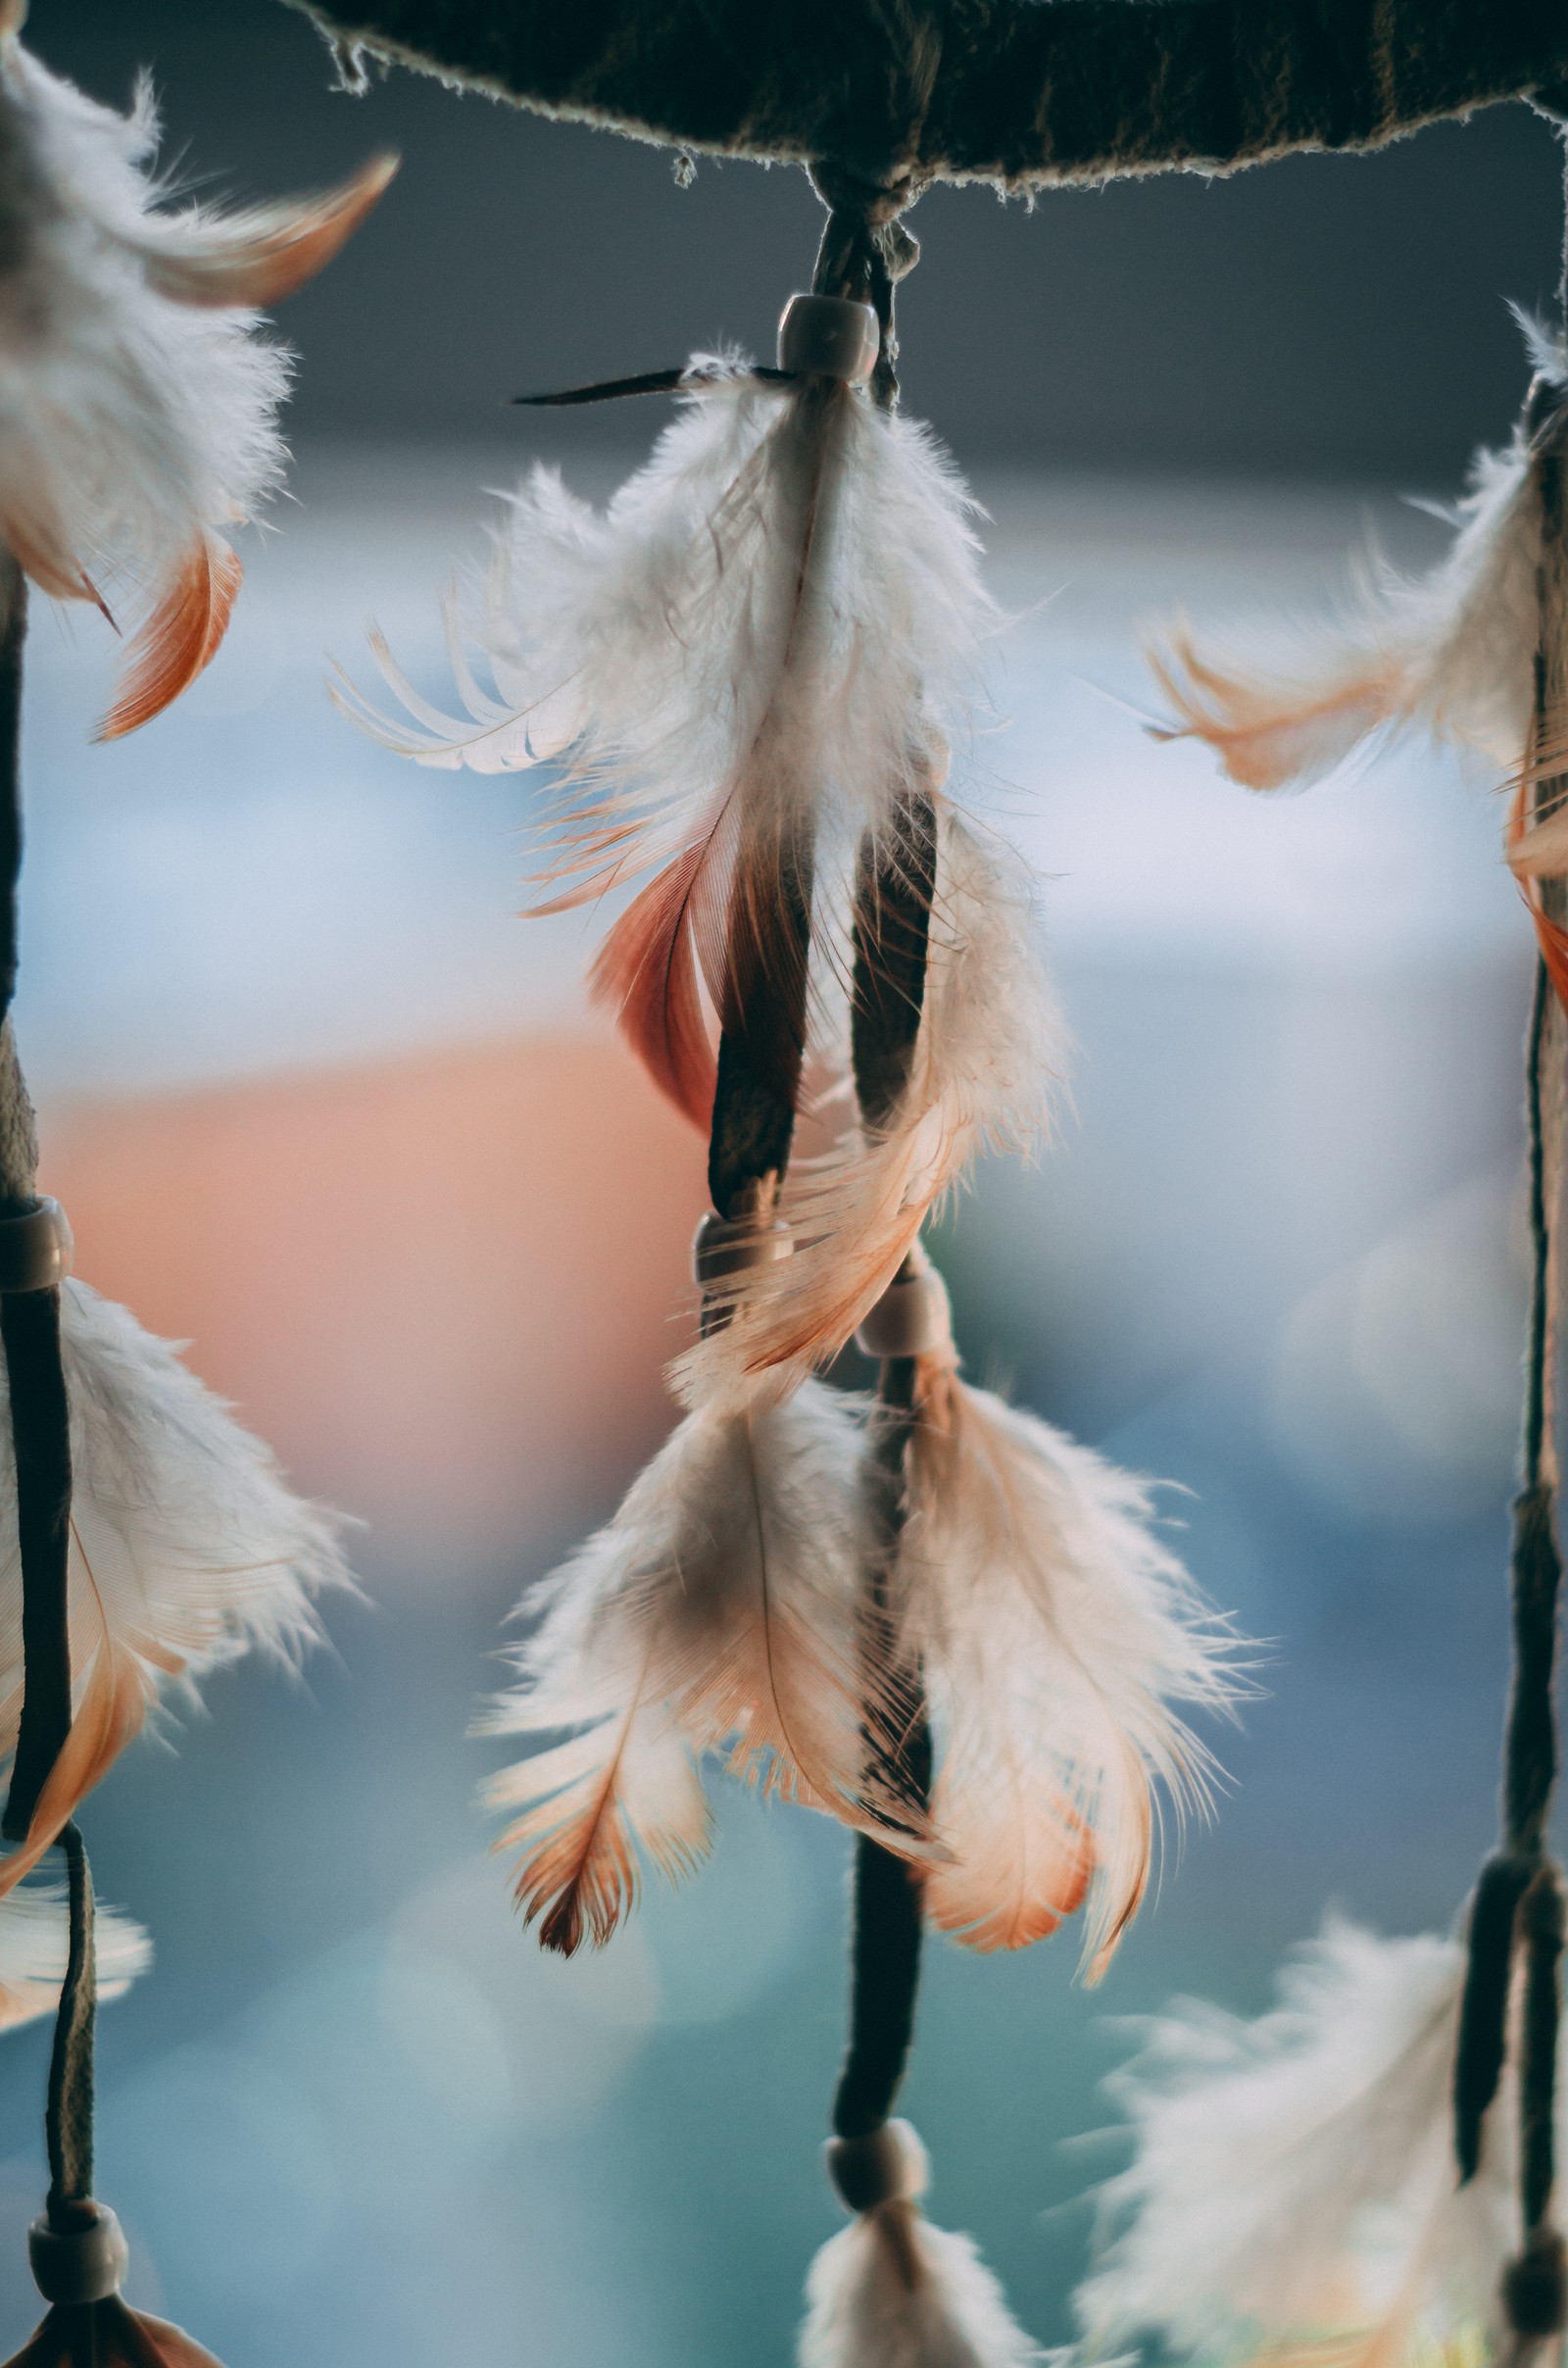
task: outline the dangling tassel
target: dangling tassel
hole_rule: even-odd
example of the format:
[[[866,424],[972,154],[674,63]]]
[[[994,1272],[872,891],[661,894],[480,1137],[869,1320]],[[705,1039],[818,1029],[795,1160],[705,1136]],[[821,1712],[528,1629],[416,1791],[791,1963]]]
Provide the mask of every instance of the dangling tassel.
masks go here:
[[[124,575],[143,617],[100,737],[119,737],[154,716],[196,677],[220,645],[241,576],[240,561],[223,537],[280,483],[285,455],[275,421],[290,370],[286,354],[256,339],[253,307],[285,297],[327,263],[378,199],[396,160],[377,158],[350,182],[320,198],[223,215],[205,208],[155,212],[163,188],[150,168],[159,125],[145,83],[127,119],[101,108],[47,72],[18,38],[25,8],[10,0],[0,14],[0,143],[8,162],[0,223],[7,328],[0,336],[0,538],[44,592],[108,609],[114,577]]]
[[[682,380],[682,413],[646,468],[597,518],[541,471],[514,505],[479,636],[501,696],[480,690],[449,616],[449,643],[466,718],[448,717],[419,699],[378,643],[377,658],[416,728],[382,717],[345,683],[339,705],[383,744],[427,763],[499,768],[559,760],[540,911],[558,911],[652,873],[607,936],[593,981],[656,1081],[711,1139],[710,1183],[718,1219],[769,1224],[807,1071],[840,1067],[832,983],[852,966],[846,924],[858,850],[928,866],[936,859],[935,822],[914,842],[906,816],[937,794],[991,608],[980,585],[968,496],[925,431],[876,407],[865,390],[889,365],[876,290],[824,247],[811,294],[792,299],[780,331],[780,370],[764,377],[734,359],[697,359]],[[976,1082],[944,1074],[937,1055],[921,1092],[925,1128],[872,1148],[853,1132],[814,1178],[801,1170],[800,1261],[772,1337],[755,1343],[780,1392],[842,1345],[913,1238],[906,1204],[939,1189],[1006,1100],[1001,1079],[977,1121],[959,1104]],[[957,856],[951,936],[965,932],[971,856]],[[1039,1097],[1030,1086],[1014,1131],[1029,1134]],[[743,1197],[764,1175],[773,1180],[754,1209]],[[710,1387],[695,1373],[682,1389],[692,1403]]]
[[[70,1956],[58,2016],[50,2077],[46,2126],[51,2181],[45,2214],[29,2229],[28,2249],[34,2280],[51,2308],[8,2368],[220,2368],[213,2356],[172,2324],[129,2308],[119,2294],[130,2258],[118,2217],[92,2197],[94,2142],[94,2042],[97,1996],[93,1893],[85,1850],[75,1826],[68,1825],[59,1836],[68,1864],[71,1934]]]
[[[929,2172],[925,2150],[909,2123],[892,2119],[865,2141],[833,2140],[826,2148],[830,2175],[857,2220],[822,2246],[808,2275],[808,2311],[798,2349],[801,2368],[1023,2368],[1045,2356],[1010,2317],[1001,2288],[968,2238],[935,2228],[918,2209]]]
[[[640,1850],[671,1880],[691,1872],[708,1853],[710,1820],[696,1763],[704,1751],[721,1754],[728,1771],[775,1795],[920,1843],[920,1809],[861,1767],[865,1701],[856,1605],[867,1520],[859,1483],[861,1413],[845,1396],[808,1383],[784,1405],[748,1414],[708,1408],[688,1416],[630,1491],[617,1516],[526,1603],[538,1624],[516,1656],[523,1683],[485,1719],[482,1732],[538,1739],[577,1729],[569,1740],[539,1749],[490,1784],[491,1805],[521,1812],[496,1847],[521,1851],[515,1897],[547,1947],[570,1955],[585,1938],[603,1946],[636,1899]]]
[[[1464,1946],[1432,1940],[1387,1943],[1333,1927],[1303,1968],[1287,1979],[1280,2010],[1251,2028],[1202,2009],[1182,2011],[1159,2028],[1152,2053],[1117,2083],[1140,2141],[1132,2168],[1105,2191],[1108,2211],[1129,2221],[1078,2301],[1094,2349],[1151,2331],[1187,2355],[1267,2359],[1326,2343],[1355,2368],[1485,2354],[1513,2368],[1559,2352],[1568,2312],[1568,2274],[1554,2204],[1564,1882],[1550,1851],[1550,1814],[1559,1757],[1554,1678],[1562,1562],[1556,1539],[1559,1258],[1553,1235],[1563,1188],[1566,1017],[1544,956],[1538,970],[1526,1068],[1532,1273],[1522,1459],[1511,1557],[1513,1675],[1503,1754],[1503,1836],[1475,1888]],[[1549,717],[1568,707],[1568,510],[1557,431],[1532,444],[1531,478],[1539,498],[1539,552],[1523,652],[1532,687],[1527,814],[1552,813],[1568,779]],[[1543,933],[1563,927],[1564,883],[1553,875],[1541,888]]]

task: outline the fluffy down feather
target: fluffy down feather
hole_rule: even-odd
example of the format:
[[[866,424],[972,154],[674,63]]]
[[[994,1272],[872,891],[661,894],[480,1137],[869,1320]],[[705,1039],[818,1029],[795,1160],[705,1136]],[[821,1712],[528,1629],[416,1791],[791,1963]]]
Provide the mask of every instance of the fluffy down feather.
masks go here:
[[[808,2273],[808,2310],[799,2344],[800,2368],[1027,2368],[1044,2356],[1009,2314],[1002,2290],[969,2238],[937,2229],[922,2215],[916,2199],[926,2184],[925,2150],[908,2123],[888,2125],[901,2138],[907,2190],[864,2213],[821,2248]]]
[[[930,1821],[941,1855],[925,1877],[925,1910],[934,1921],[979,1950],[1028,1946],[1091,1899],[1085,1947],[1093,1979],[1102,1970],[1146,1889],[1153,1828],[1152,1782],[1162,1781],[1180,1809],[1206,1801],[1211,1760],[1174,1705],[1225,1708],[1241,1690],[1230,1632],[1205,1612],[1184,1568],[1151,1531],[1150,1488],[1035,1417],[960,1382],[951,1354],[921,1360],[909,1471],[910,1514],[903,1534],[898,1579],[903,1650],[924,1672],[938,1756]]]
[[[0,537],[34,580],[55,597],[105,603],[120,578],[145,618],[129,652],[124,681],[101,733],[116,737],[158,712],[201,670],[220,642],[241,570],[220,530],[250,516],[279,482],[285,456],[274,417],[289,378],[287,357],[257,340],[251,306],[281,298],[328,261],[379,195],[394,167],[384,158],[325,197],[222,216],[203,207],[159,213],[160,185],[149,168],[159,129],[146,84],[123,119],[46,72],[17,38],[23,10],[12,2],[0,21]]]
[[[800,2368],[1027,2368],[1045,2356],[1009,2314],[1002,2289],[969,2237],[936,2228],[911,2204],[896,2200],[862,2216],[826,2243],[812,2263],[808,2282],[808,2312],[799,2346]]]
[[[696,1763],[703,1751],[722,1752],[732,1772],[915,1849],[924,1837],[918,1809],[881,1794],[862,1770],[864,1702],[877,1699],[857,1611],[869,1544],[859,1479],[859,1410],[838,1394],[808,1383],[788,1403],[754,1413],[705,1409],[687,1417],[633,1486],[615,1518],[555,1574],[525,1607],[539,1622],[516,1655],[522,1683],[490,1712],[484,1732],[524,1737],[542,1747],[490,1784],[489,1801],[518,1815],[496,1847],[520,1851],[515,1896],[546,1946],[569,1955],[585,1937],[602,1946],[636,1900],[642,1851],[671,1880],[692,1871],[709,1849],[710,1817]]]
[[[600,518],[540,469],[511,505],[476,638],[494,672],[499,698],[478,687],[449,617],[454,671],[467,715],[453,719],[418,698],[378,643],[377,659],[416,726],[382,717],[345,684],[339,702],[376,739],[426,764],[497,770],[561,757],[564,777],[548,808],[545,911],[590,899],[647,872],[654,874],[608,935],[594,977],[659,1083],[706,1130],[714,1087],[709,1011],[733,1030],[744,1024],[740,970],[756,965],[798,987],[799,936],[781,899],[779,850],[818,840],[847,848],[886,818],[897,792],[923,777],[932,737],[957,705],[989,619],[965,490],[924,427],[875,411],[862,393],[815,379],[785,389],[759,380],[736,359],[697,358],[676,421]],[[785,1068],[800,1043],[763,1052]]]
[[[1362,594],[1359,611],[1339,629],[1321,634],[1275,673],[1243,657],[1207,651],[1184,628],[1152,656],[1153,668],[1178,720],[1158,737],[1198,736],[1213,747],[1232,779],[1260,790],[1309,782],[1330,771],[1371,733],[1413,726],[1474,745],[1509,767],[1518,764],[1531,723],[1537,640],[1537,577],[1542,517],[1540,486],[1523,427],[1504,452],[1478,455],[1469,491],[1454,512],[1455,537],[1446,558],[1428,577],[1411,583],[1387,574]],[[1560,347],[1531,333],[1538,374],[1560,386],[1568,382],[1568,364]]]
[[[66,1970],[69,1945],[66,1890],[61,1886],[34,1885],[18,1888],[0,1902],[0,2030],[11,2029],[56,2009]],[[118,1998],[152,1962],[152,1942],[143,1928],[118,1911],[98,1905],[94,1917],[97,1994],[100,2003]]]
[[[1519,2238],[1509,2174],[1515,2096],[1510,2072],[1488,2116],[1478,2176],[1458,2189],[1450,2103],[1465,1951],[1455,1940],[1385,1940],[1334,1921],[1282,1976],[1278,2005],[1254,2022],[1185,2003],[1152,2024],[1145,2052],[1109,2084],[1136,2130],[1134,2163],[1102,2191],[1106,2224],[1123,2226],[1076,2300],[1092,2347],[1113,2348],[1138,2332],[1157,2332],[1180,2352],[1222,2361],[1326,2344],[1336,2360],[1394,2368],[1398,2362],[1460,2356],[1493,2314],[1499,2276]]]
[[[63,1362],[70,1404],[74,1484],[68,1591],[74,1722],[42,1791],[26,1842],[0,1863],[0,1895],[36,1863],[75,1806],[137,1733],[166,1683],[192,1680],[252,1648],[293,1664],[318,1634],[312,1599],[325,1585],[350,1583],[329,1515],[289,1492],[270,1454],[186,1368],[172,1347],[143,1331],[126,1309],[70,1279],[61,1294]],[[0,1751],[15,1749],[23,1693],[22,1588],[11,1424],[0,1411]]]
[[[726,1321],[679,1360],[676,1383],[689,1403],[776,1392],[838,1353],[908,1255],[933,1205],[983,1151],[1030,1152],[1046,1134],[1054,1090],[1065,1060],[1064,1034],[1038,951],[1029,875],[1004,842],[981,837],[949,810],[942,814],[923,1011],[909,1081],[890,1123],[880,1131],[853,1125],[826,1156],[793,1162],[775,1212],[791,1226],[795,1250],[790,1258],[744,1271],[710,1295]]]

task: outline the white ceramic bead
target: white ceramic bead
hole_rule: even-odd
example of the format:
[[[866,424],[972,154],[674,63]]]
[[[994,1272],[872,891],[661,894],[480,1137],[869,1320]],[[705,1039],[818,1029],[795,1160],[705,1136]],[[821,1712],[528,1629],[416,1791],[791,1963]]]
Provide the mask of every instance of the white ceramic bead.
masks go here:
[[[829,2178],[846,2205],[855,2212],[866,2212],[895,2199],[913,2200],[925,2192],[930,2165],[921,2140],[909,2122],[895,2118],[861,2138],[829,2140],[823,2151]]]
[[[728,1221],[711,1210],[700,1221],[693,1243],[693,1272],[700,1286],[715,1282],[779,1261],[792,1254],[793,1242],[789,1227],[780,1219],[760,1225],[752,1216]]]
[[[103,2300],[119,2291],[128,2265],[128,2249],[115,2212],[99,2203],[82,2207],[95,2215],[79,2227],[64,2232],[54,2229],[45,2217],[33,2222],[28,2233],[29,2260],[36,2287],[50,2303],[84,2304]]]
[[[73,1269],[74,1239],[67,1215],[57,1201],[44,1196],[30,1211],[0,1220],[0,1294],[32,1292],[57,1286]]]
[[[778,335],[778,368],[795,375],[819,374],[860,385],[869,379],[880,352],[880,328],[874,309],[855,301],[798,293],[790,299],[781,318]]]
[[[944,1348],[951,1342],[951,1307],[944,1278],[922,1256],[916,1271],[894,1281],[868,1311],[856,1335],[857,1343],[864,1355],[877,1359],[923,1356]]]

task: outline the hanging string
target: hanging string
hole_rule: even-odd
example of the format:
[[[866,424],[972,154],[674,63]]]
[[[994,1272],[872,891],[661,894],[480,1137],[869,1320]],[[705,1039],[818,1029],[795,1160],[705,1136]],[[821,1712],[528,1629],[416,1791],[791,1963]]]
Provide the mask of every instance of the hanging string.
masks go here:
[[[1555,1395],[1560,1281],[1557,1224],[1562,1196],[1568,1038],[1562,1009],[1544,961],[1538,964],[1526,1062],[1529,1214],[1532,1253],[1520,1491],[1514,1505],[1511,1572],[1513,1668],[1504,1743],[1501,1847],[1483,1870],[1473,1904],[1455,2073],[1455,2141],[1461,2183],[1481,2164],[1486,2113],[1497,2092],[1505,2059],[1517,1966],[1521,2248],[1502,2281],[1503,2308],[1519,2347],[1560,2333],[1568,2316],[1564,2241],[1553,2224],[1556,2091],[1564,1917],[1563,1879],[1549,1852],[1549,1820],[1559,1762],[1554,1681],[1562,1567],[1556,1536],[1558,1466]],[[1563,769],[1539,762],[1552,747],[1568,696],[1568,499],[1563,429],[1544,423],[1533,461],[1542,512],[1534,716],[1526,768],[1535,813],[1546,810],[1564,793]],[[1542,884],[1547,919],[1564,921],[1564,883]],[[1568,320],[1568,251],[1565,247],[1563,301]]]
[[[936,863],[936,814],[930,791],[921,781],[901,794],[887,828],[863,839],[858,856],[852,995],[852,1064],[861,1125],[872,1134],[891,1121],[907,1082],[921,1020]],[[851,1938],[851,1995],[848,2044],[831,2112],[832,2133],[839,2142],[872,2141],[890,2117],[912,2043],[923,1937],[922,1881],[917,1867],[863,1833],[856,1838]],[[914,1358],[896,1356],[882,1362],[870,1456],[876,1534],[862,1616],[863,1649],[877,1670],[884,1706],[864,1729],[867,1751],[898,1797],[927,1807],[933,1767],[930,1728],[919,1670],[898,1664],[892,1583],[906,1505],[906,1458],[916,1420]],[[873,191],[834,167],[817,165],[810,176],[830,210],[817,260],[817,291],[872,304],[881,327],[880,355],[870,387],[879,407],[891,410],[899,399],[893,289],[919,254],[898,216],[915,194],[911,184]],[[831,2157],[847,2202],[858,2208],[877,2195],[858,2186],[864,2165],[853,2155]]]
[[[66,2234],[77,2223],[92,2195],[94,2137],[94,2051],[96,2005],[93,1887],[85,1847],[74,1821],[63,1829],[60,1839],[68,1869],[70,1935],[68,1963],[54,2037],[46,2110],[46,2140],[51,2176],[46,2210],[52,2226]]]
[[[24,1837],[42,1787],[71,1727],[71,1692],[67,1611],[71,1472],[69,1414],[61,1357],[58,1289],[6,1290],[0,1297],[0,1335],[5,1357],[15,1458],[20,1552],[23,1577],[24,1702],[9,1795],[0,1829],[9,1840]],[[16,1052],[10,1010],[18,966],[17,892],[23,850],[20,758],[23,654],[26,616],[25,582],[14,558],[0,557],[0,1219],[21,1217],[38,1209],[36,1126]]]

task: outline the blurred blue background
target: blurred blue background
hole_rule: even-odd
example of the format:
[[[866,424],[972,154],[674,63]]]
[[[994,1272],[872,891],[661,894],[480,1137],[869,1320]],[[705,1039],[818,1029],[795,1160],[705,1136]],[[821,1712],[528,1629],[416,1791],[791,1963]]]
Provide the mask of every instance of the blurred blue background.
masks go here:
[[[486,496],[540,449],[602,494],[658,416],[542,428],[489,408],[519,384],[657,362],[722,328],[754,338],[808,263],[814,207],[792,175],[705,171],[684,197],[656,154],[394,80],[357,110],[329,97],[315,36],[281,11],[115,13],[38,3],[42,54],[117,98],[135,55],[154,57],[193,171],[235,163],[252,188],[324,175],[394,130],[410,163],[383,220],[283,324],[304,352],[297,496],[248,547],[248,587],[223,653],[181,707],[125,745],[88,746],[113,664],[104,629],[40,605],[30,645],[22,1045],[84,1273],[177,1338],[311,1489],[358,1515],[366,1603],[336,1602],[303,1685],[244,1667],[118,1770],[84,1817],[101,1892],[152,1928],[157,1969],[102,2021],[99,2188],[132,2235],[132,2296],[176,2316],[233,2368],[476,2354],[600,2368],[787,2359],[807,2262],[837,2218],[817,2162],[843,2018],[845,1837],[823,1820],[727,1796],[712,1867],[679,1898],[659,1894],[603,1957],[558,1965],[516,1929],[472,1794],[495,1750],[464,1739],[516,1594],[612,1505],[670,1419],[658,1388],[702,1189],[702,1149],[648,1094],[580,995],[591,925],[516,921],[528,782],[419,772],[355,737],[324,699],[327,655],[368,678],[363,630],[373,615],[424,690],[443,691],[437,594],[482,548]],[[1233,1780],[1214,1823],[1169,1839],[1160,1888],[1098,1993],[1076,1985],[1072,1934],[1013,1960],[932,1946],[907,2107],[933,2150],[935,2217],[975,2234],[1032,2334],[1058,2342],[1090,2229],[1084,2192],[1117,2159],[1098,2087],[1137,2016],[1180,1989],[1259,2006],[1280,1954],[1335,1902],[1392,1932],[1447,1924],[1492,1835],[1523,1294],[1518,1068],[1533,954],[1490,782],[1399,749],[1298,800],[1249,799],[1195,749],[1152,743],[1138,632],[1160,615],[1308,622],[1332,607],[1367,539],[1418,567],[1443,537],[1398,492],[1452,493],[1469,440],[1504,433],[1525,373],[1498,299],[1543,292],[1557,237],[1555,154],[1543,124],[1514,107],[1369,160],[1308,159],[1226,187],[1188,181],[1003,213],[977,192],[928,202],[906,319],[911,399],[951,433],[988,510],[992,584],[1007,613],[965,793],[1027,850],[1076,1051],[1071,1105],[1039,1170],[988,1169],[941,1229],[969,1366],[1170,1489],[1162,1504],[1202,1590],[1267,1647],[1264,1696],[1215,1744]],[[0,2050],[0,2343],[20,2341],[35,2314],[22,2234],[42,2191],[43,2029]]]

